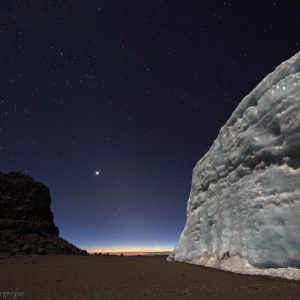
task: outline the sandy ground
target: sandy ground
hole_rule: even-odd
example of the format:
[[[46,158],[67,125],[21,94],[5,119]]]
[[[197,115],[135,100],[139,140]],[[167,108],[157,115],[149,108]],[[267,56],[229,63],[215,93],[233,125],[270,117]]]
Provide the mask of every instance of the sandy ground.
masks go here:
[[[45,300],[50,299],[71,300],[116,299],[114,300],[137,299],[141,300],[154,299],[172,300],[181,299],[240,299],[261,299],[265,300],[272,299],[300,299],[300,282],[268,277],[240,275],[193,265],[171,262],[167,262],[165,256],[147,257],[90,256],[20,256],[18,257],[0,257],[0,299],[13,299],[24,300],[28,299]]]

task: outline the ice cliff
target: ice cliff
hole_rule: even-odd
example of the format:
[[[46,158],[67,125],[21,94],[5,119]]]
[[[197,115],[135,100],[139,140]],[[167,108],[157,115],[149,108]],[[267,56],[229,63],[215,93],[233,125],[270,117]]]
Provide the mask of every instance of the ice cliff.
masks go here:
[[[248,95],[242,101],[224,126],[208,152],[196,165],[193,171],[192,185],[187,207],[187,221],[179,240],[169,260],[198,264],[243,273],[274,275],[289,278],[300,279],[300,83],[300,51],[295,56],[284,62],[270,74]]]

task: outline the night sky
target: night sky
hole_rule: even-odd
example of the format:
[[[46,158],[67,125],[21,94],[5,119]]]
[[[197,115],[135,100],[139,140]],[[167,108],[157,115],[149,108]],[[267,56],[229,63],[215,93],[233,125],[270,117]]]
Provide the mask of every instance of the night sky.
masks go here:
[[[184,226],[186,215],[186,204],[190,190],[192,170],[197,161],[207,152],[220,130],[240,101],[270,72],[279,64],[300,50],[300,3],[296,1],[173,1],[169,0],[119,1],[68,0],[64,1],[24,0],[1,0],[0,8],[0,170],[4,172],[21,171],[44,183],[50,188],[55,222],[59,226],[61,235],[73,243],[85,249],[115,249],[164,250],[173,248]]]

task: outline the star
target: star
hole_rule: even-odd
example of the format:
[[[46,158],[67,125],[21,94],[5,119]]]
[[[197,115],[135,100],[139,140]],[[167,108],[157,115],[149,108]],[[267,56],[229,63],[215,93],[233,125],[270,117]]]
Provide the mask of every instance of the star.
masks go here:
[[[95,173],[96,176],[98,176],[102,173],[98,170],[96,170]]]

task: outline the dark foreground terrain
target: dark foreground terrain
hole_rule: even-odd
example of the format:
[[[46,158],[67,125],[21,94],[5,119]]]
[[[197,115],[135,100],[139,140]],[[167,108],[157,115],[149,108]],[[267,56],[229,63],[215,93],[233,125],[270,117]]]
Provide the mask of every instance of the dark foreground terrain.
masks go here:
[[[266,277],[240,275],[192,265],[171,262],[167,262],[165,256],[147,257],[90,256],[52,256],[9,256],[0,258],[0,299],[13,299],[24,300],[28,299],[45,300],[49,299],[74,300],[113,299],[117,300],[134,299],[161,299],[165,300],[188,299],[265,299],[300,299],[300,282]]]

